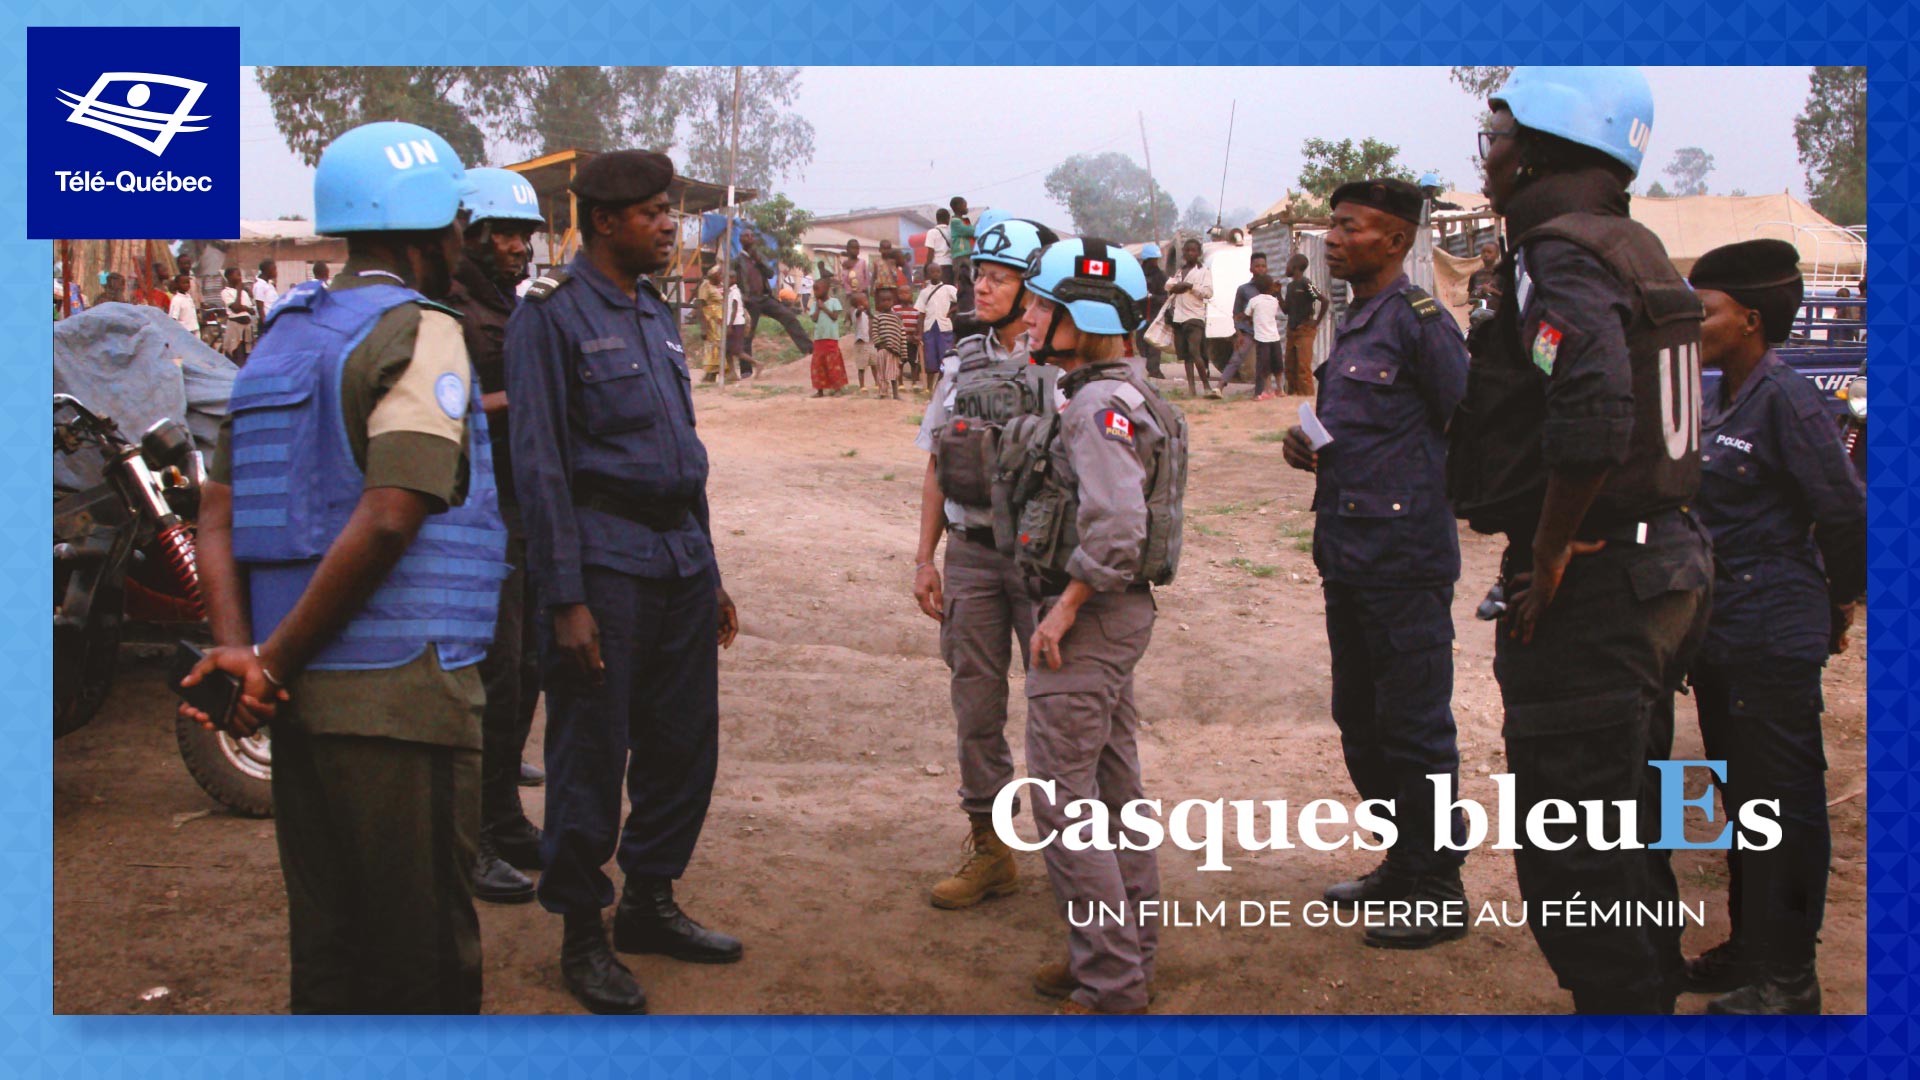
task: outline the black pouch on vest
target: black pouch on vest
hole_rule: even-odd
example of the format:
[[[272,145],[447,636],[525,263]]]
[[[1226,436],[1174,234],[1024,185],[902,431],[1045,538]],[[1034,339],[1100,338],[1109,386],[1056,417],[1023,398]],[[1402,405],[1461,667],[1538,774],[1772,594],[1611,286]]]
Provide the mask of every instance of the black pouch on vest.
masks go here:
[[[998,446],[997,431],[993,426],[971,418],[960,417],[952,420],[937,432],[935,438],[936,479],[945,497],[968,506],[989,506],[992,500],[992,484],[997,471]]]

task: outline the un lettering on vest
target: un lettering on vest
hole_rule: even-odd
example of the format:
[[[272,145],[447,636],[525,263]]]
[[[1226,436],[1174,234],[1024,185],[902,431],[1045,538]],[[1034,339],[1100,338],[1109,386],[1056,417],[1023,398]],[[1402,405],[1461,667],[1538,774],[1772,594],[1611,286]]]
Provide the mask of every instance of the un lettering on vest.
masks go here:
[[[1659,356],[1659,380],[1664,441],[1669,458],[1679,460],[1700,448],[1701,400],[1700,356],[1698,343],[1690,342],[1661,349]]]

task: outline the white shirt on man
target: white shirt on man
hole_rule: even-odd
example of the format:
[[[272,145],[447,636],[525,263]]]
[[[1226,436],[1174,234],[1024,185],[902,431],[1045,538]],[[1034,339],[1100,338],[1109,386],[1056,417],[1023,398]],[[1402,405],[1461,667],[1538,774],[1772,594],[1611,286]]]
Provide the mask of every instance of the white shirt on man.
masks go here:
[[[269,311],[280,296],[275,283],[263,277],[257,277],[252,286],[252,296],[255,302],[257,311],[264,313]]]
[[[252,318],[252,302],[250,297],[233,287],[222,287],[220,299],[223,309],[229,313],[228,318],[230,322],[250,322]],[[236,304],[240,305],[241,311],[234,311]]]
[[[951,266],[951,243],[948,227],[937,225],[928,231],[925,238],[925,245],[931,255],[932,265]]]
[[[196,306],[190,293],[176,293],[171,294],[169,305],[169,315],[187,332],[197,335],[200,329]]]
[[[953,305],[957,297],[957,291],[954,286],[944,282],[924,291],[916,298],[914,306],[924,314],[923,328],[948,333],[953,330],[951,315]]]
[[[1258,342],[1277,342],[1282,340],[1279,316],[1280,310],[1278,297],[1262,291],[1249,300],[1246,309],[1251,319],[1254,340]]]
[[[1207,317],[1207,301],[1212,297],[1211,273],[1205,266],[1193,266],[1169,278],[1169,285],[1185,283],[1191,285],[1192,289],[1175,294],[1170,298],[1174,308],[1169,319],[1176,324],[1191,321],[1204,321]]]

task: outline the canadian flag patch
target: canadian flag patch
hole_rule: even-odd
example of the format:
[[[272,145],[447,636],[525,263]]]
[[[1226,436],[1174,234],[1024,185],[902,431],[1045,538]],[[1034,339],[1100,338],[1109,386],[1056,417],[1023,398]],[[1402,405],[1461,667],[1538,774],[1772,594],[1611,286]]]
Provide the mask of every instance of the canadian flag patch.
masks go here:
[[[1110,409],[1103,412],[1100,419],[1103,434],[1110,439],[1124,444],[1131,448],[1134,444],[1131,422],[1129,418],[1115,410]]]

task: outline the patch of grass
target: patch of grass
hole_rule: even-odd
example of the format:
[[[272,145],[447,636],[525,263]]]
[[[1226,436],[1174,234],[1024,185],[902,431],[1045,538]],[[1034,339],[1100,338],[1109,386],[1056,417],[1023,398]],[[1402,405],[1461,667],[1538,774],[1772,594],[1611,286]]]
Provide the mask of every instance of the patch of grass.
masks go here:
[[[1261,443],[1283,443],[1287,435],[1284,430],[1257,433],[1253,438],[1254,442]]]
[[[1192,530],[1202,536],[1215,537],[1226,535],[1223,531],[1209,526],[1197,519],[1186,523]]]
[[[840,456],[847,458],[852,458],[858,456],[858,449],[851,448],[842,452]]]
[[[1252,512],[1275,501],[1271,499],[1249,502],[1232,502],[1213,506],[1202,509],[1199,513],[1205,515],[1231,515]]]
[[[1237,557],[1228,561],[1227,565],[1244,571],[1258,578],[1266,578],[1271,577],[1278,572],[1278,567],[1267,564],[1255,563],[1243,557]]]
[[[914,414],[907,418],[907,422],[912,425],[917,427],[923,422],[923,414]]]
[[[1313,539],[1310,533],[1294,538],[1293,547],[1298,552],[1311,554],[1313,547]]]
[[[806,392],[806,388],[787,385],[754,385],[746,388],[761,398],[801,394]]]
[[[884,482],[890,482],[896,479],[896,473],[890,471],[881,475],[881,480]]]

